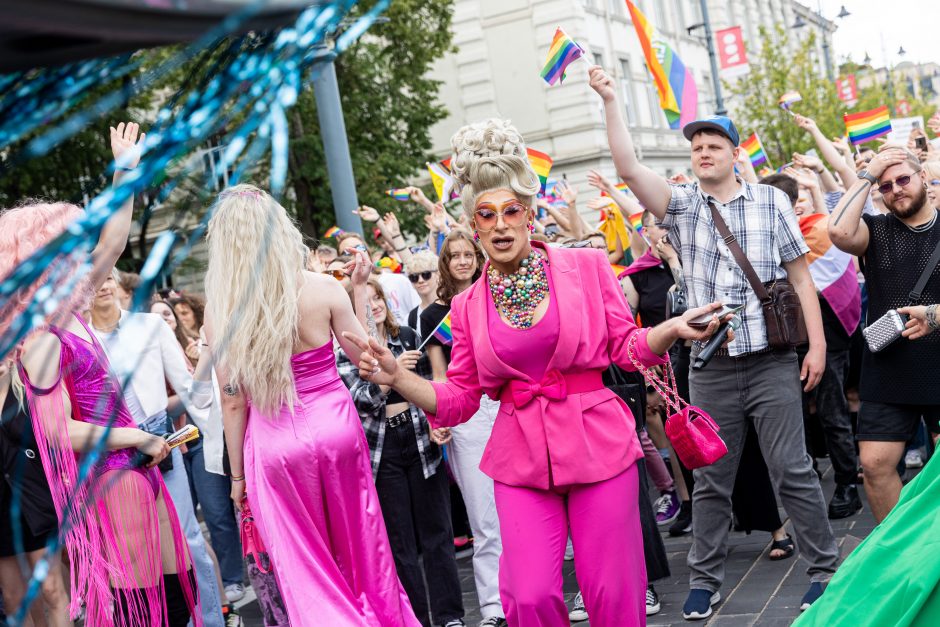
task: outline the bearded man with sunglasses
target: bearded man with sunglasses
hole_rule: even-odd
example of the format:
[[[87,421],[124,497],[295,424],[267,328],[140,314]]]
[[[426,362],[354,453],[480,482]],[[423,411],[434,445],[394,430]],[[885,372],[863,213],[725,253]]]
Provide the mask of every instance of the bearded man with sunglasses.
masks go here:
[[[885,145],[871,161],[834,210],[829,223],[829,234],[834,244],[842,250],[859,257],[868,292],[867,324],[871,324],[893,308],[940,302],[940,264],[934,267],[919,302],[911,302],[911,294],[940,242],[938,211],[927,200],[927,178],[917,157],[902,147]],[[857,435],[865,481],[864,486],[876,520],[882,521],[898,501],[902,483],[895,468],[904,454],[906,441],[913,437],[922,417],[935,438],[940,431],[940,381],[935,374],[940,363],[940,335],[932,334],[915,340],[899,339],[877,354],[864,347],[859,394],[862,401]],[[873,186],[881,193],[889,213],[884,215],[862,215],[864,200]]]

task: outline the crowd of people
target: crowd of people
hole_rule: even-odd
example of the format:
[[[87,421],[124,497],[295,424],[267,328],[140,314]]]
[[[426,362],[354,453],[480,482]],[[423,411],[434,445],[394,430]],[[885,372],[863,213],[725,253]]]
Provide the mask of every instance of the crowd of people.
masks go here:
[[[374,237],[341,231],[310,248],[285,209],[262,188],[243,184],[224,189],[211,208],[204,296],[170,290],[141,295],[141,277],[116,269],[131,228],[132,202],[125,203],[102,230],[88,269],[65,301],[0,364],[3,482],[0,488],[0,583],[5,611],[12,615],[26,596],[29,570],[39,564],[41,590],[25,617],[25,625],[240,625],[237,604],[253,586],[267,625],[463,626],[465,613],[455,547],[469,545],[482,627],[560,625],[588,619],[600,626],[641,625],[662,606],[653,582],[671,577],[662,535],[691,535],[689,592],[681,612],[687,620],[707,619],[721,598],[730,529],[768,532],[771,561],[802,555],[809,564],[801,622],[820,625],[849,606],[863,616],[866,604],[847,583],[871,560],[864,545],[842,567],[830,520],[852,517],[862,510],[861,483],[881,535],[900,525],[898,499],[919,499],[937,471],[932,461],[902,497],[904,470],[926,465],[940,431],[940,320],[940,158],[931,142],[852,149],[823,135],[810,117],[792,116],[816,146],[777,172],[755,173],[732,119],[716,115],[689,123],[690,172],[666,179],[639,161],[610,76],[593,66],[589,83],[601,99],[616,177],[590,171],[586,182],[600,193],[581,211],[579,190],[562,179],[545,189],[527,160],[524,138],[509,121],[490,119],[464,126],[452,137],[451,173],[460,192],[457,212],[410,186],[407,195],[424,213],[426,232],[406,237],[395,214],[361,206],[356,213]],[[0,213],[0,277],[61,234],[82,210],[70,204],[28,202]],[[659,384],[674,380],[676,394],[710,414],[728,451],[708,465],[692,464],[671,434],[687,417]],[[140,161],[141,134],[136,123],[111,128],[115,184]],[[580,591],[569,608],[561,591],[564,561],[573,560]],[[821,489],[820,457],[829,457],[837,487],[827,504]],[[166,437],[191,424],[200,437],[172,449]],[[34,287],[17,294],[19,315],[37,292]],[[65,546],[60,558],[46,553],[55,537]],[[880,555],[880,567],[902,573],[900,564]],[[604,220],[593,226],[585,216],[599,210]],[[780,517],[781,506],[791,522],[792,538]],[[705,345],[728,330],[719,348]],[[940,133],[940,111],[930,127]]]

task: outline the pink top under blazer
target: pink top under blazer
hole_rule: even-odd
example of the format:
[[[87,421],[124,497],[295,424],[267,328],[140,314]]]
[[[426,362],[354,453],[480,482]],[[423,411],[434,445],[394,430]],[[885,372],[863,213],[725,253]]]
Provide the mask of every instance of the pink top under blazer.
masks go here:
[[[638,334],[636,358],[647,367],[667,362],[667,357],[653,354],[646,341],[648,330],[638,328],[605,254],[599,250],[551,248],[535,241],[532,245],[547,252],[553,290],[550,298],[558,298],[560,325],[558,344],[542,381],[535,381],[501,361],[494,350],[487,329],[488,284],[485,266],[481,279],[453,299],[451,311],[453,350],[446,383],[433,383],[437,397],[437,413],[427,415],[434,428],[456,426],[470,419],[478,411],[482,392],[502,402],[479,468],[487,475],[504,484],[544,489],[551,487],[598,482],[618,475],[644,456],[636,435],[634,418],[625,403],[599,381],[612,361],[624,369],[635,370],[626,352],[629,338]]]

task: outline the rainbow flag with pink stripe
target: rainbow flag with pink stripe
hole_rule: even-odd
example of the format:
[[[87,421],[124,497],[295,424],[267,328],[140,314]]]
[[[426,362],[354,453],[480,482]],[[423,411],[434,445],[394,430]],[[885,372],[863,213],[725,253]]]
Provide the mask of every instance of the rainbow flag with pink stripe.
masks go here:
[[[861,293],[852,256],[833,245],[828,232],[829,214],[811,214],[800,218],[799,222],[801,231],[810,250],[807,257],[811,274],[817,289],[833,310],[848,335],[852,335],[860,322],[861,314]]]
[[[645,57],[647,67],[651,74],[659,96],[660,105],[666,116],[670,128],[678,129],[697,119],[698,92],[692,74],[672,48],[662,40],[654,39],[654,29],[643,13],[637,8],[631,0],[625,0]]]

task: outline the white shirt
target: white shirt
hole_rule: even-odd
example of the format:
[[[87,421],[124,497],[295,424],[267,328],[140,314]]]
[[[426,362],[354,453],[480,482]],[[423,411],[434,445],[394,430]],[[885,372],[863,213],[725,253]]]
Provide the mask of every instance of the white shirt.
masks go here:
[[[148,313],[132,313],[122,310],[117,329],[111,333],[103,333],[91,327],[107,353],[113,372],[123,381],[126,375],[130,372],[129,389],[124,393],[136,424],[141,424],[151,417],[167,409],[168,401],[165,381],[169,382],[179,396],[187,411],[200,431],[204,431],[208,418],[208,406],[199,407],[191,397],[193,378],[186,364],[186,358],[172,331],[160,315]]]
[[[377,279],[384,291],[388,302],[389,308],[400,326],[407,326],[408,316],[411,310],[420,305],[420,297],[415,290],[410,281],[405,275],[388,272],[383,272],[378,275]]]

